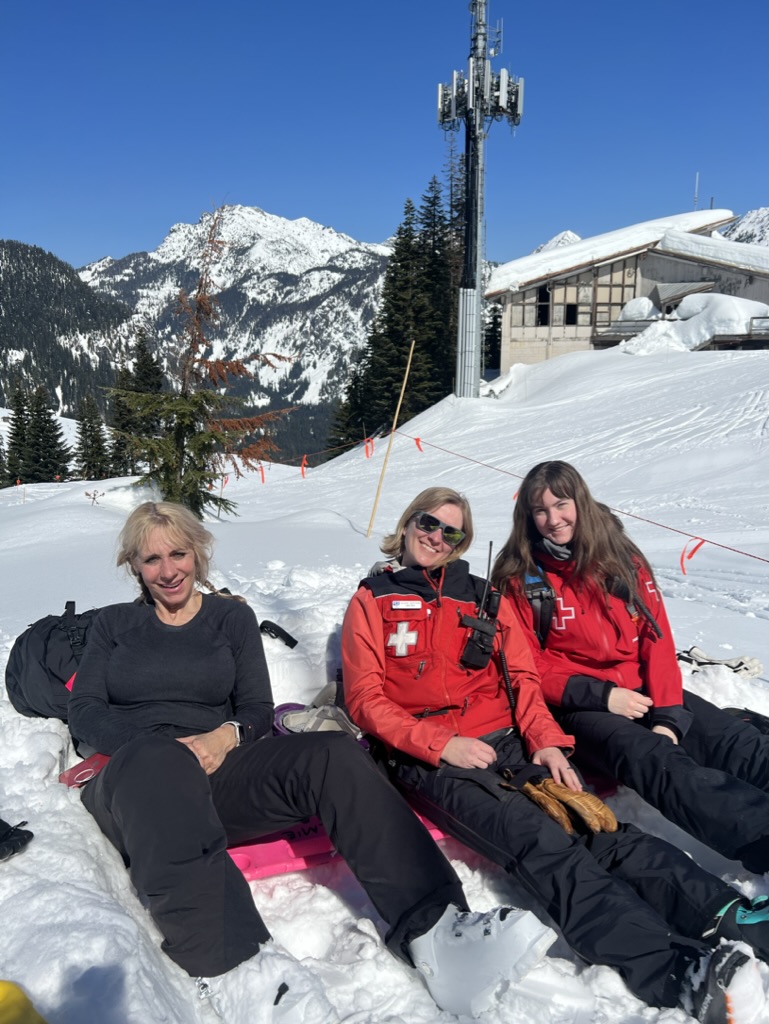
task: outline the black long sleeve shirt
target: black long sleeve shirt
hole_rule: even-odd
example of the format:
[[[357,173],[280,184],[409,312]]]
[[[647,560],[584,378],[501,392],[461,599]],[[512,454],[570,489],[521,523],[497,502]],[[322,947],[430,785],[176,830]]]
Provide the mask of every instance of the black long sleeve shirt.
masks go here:
[[[247,739],[257,739],[272,728],[273,700],[260,631],[253,611],[244,603],[204,594],[200,612],[181,627],[162,623],[152,605],[131,603],[106,606],[93,624],[71,695],[68,712],[70,731],[78,741],[110,755],[131,738],[146,732],[165,733],[173,738],[209,732],[233,718],[245,725]]]

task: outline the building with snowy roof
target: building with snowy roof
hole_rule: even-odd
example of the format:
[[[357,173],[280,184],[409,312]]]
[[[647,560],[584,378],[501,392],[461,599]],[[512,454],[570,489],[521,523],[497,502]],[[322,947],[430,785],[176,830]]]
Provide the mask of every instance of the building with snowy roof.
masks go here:
[[[706,210],[675,215],[645,222],[585,239],[563,242],[494,268],[485,296],[502,304],[501,373],[506,372],[513,363],[535,363],[567,352],[609,347],[634,336],[648,326],[651,320],[672,316],[685,296],[706,291],[769,304],[769,247],[730,241],[720,236],[717,231],[737,219],[730,210]],[[766,317],[754,317],[737,331],[706,340],[700,347],[766,347],[769,336],[769,322]],[[646,319],[636,321],[621,313],[630,301],[640,299],[649,300],[629,308],[644,309]]]

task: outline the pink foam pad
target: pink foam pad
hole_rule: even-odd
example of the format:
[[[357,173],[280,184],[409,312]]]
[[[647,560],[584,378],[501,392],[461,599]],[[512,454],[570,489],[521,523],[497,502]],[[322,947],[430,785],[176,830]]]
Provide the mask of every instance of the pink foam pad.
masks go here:
[[[252,843],[230,848],[228,852],[245,877],[249,881],[294,871],[298,871],[329,862],[338,855],[318,819],[312,818],[293,827],[264,837]],[[445,834],[421,815],[417,815],[436,841],[445,838]]]

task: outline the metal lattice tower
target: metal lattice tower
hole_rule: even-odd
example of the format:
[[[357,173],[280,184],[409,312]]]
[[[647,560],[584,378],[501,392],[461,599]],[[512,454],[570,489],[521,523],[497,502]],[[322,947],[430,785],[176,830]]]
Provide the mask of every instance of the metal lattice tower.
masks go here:
[[[489,51],[486,0],[472,0],[469,6],[472,13],[471,46],[467,74],[454,71],[451,82],[438,86],[438,123],[446,130],[458,131],[461,125],[465,126],[465,247],[463,271],[459,294],[456,380],[454,393],[459,397],[478,397],[481,373],[481,349],[482,239],[484,171],[484,143],[492,121],[506,120],[514,127],[520,123],[523,110],[523,79],[516,79],[504,68],[497,74],[492,71],[489,57],[501,52],[501,27],[495,29],[495,46]]]

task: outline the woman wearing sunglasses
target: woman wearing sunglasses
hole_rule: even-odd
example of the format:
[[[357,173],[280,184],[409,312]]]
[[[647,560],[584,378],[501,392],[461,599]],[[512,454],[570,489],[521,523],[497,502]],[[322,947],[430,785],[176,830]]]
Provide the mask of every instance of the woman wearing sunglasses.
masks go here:
[[[357,743],[340,733],[319,732],[287,737],[272,737],[273,703],[268,669],[254,612],[244,603],[204,592],[214,537],[188,509],[171,502],[146,502],[131,512],[120,536],[118,565],[125,565],[140,585],[140,601],[104,607],[94,624],[69,703],[69,726],[78,740],[110,756],[107,766],[82,788],[82,802],[122,856],[163,937],[162,949],[198,983],[199,991],[229,1024],[265,1022],[328,1024],[339,1019],[316,976],[274,944],[246,882],[225,849],[318,816],[388,927],[386,944],[402,961],[456,977],[464,1003],[485,1002],[503,977],[501,969],[519,949],[520,920],[533,916],[504,907],[483,913],[469,912],[458,876],[419,821]]]
[[[629,825],[618,824],[600,800],[585,792],[568,760],[574,742],[553,719],[543,698],[529,647],[509,605],[460,559],[474,538],[468,499],[449,488],[433,487],[418,494],[380,547],[389,560],[377,565],[352,598],[342,628],[342,653],[345,695],[351,716],[375,741],[393,779],[420,811],[449,833],[504,867],[553,919],[575,951],[587,961],[616,967],[634,994],[656,1007],[681,1005],[707,1024],[727,1021],[728,990],[738,982],[763,1007],[755,961],[729,941],[711,951],[722,935],[703,937],[715,912],[740,894],[703,870],[678,849]],[[725,938],[751,940],[737,931]]]

